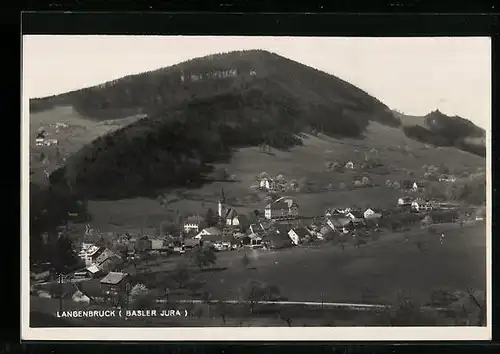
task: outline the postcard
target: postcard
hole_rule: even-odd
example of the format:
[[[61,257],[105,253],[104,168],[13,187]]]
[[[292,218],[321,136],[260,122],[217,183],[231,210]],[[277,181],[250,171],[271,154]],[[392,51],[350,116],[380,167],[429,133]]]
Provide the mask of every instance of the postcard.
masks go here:
[[[234,340],[491,340],[491,43],[489,37],[349,38],[329,37],[125,36],[27,35],[23,37],[22,198],[22,338],[26,340]]]

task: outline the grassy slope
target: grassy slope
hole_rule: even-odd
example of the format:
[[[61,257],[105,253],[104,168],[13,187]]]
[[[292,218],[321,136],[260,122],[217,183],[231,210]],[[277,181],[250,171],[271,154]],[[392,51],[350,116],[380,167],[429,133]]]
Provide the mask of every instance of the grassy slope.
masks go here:
[[[59,148],[62,157],[67,157],[80,149],[85,145],[90,143],[98,137],[118,129],[135,121],[141,118],[138,115],[117,120],[94,121],[82,116],[70,106],[60,106],[44,111],[30,114],[30,168],[34,173],[32,180],[37,182],[46,183],[46,178],[42,171],[46,169],[49,173],[57,168],[59,164],[56,158],[56,146],[38,147],[35,144],[36,135],[40,128],[45,129],[47,138],[57,139],[59,143]],[[48,165],[44,165],[38,158],[42,151],[49,158]],[[68,128],[61,128],[56,132],[55,124],[59,122],[67,124]]]
[[[408,177],[402,169],[416,171],[416,179],[423,174],[422,164],[445,164],[452,168],[466,168],[473,171],[485,166],[485,162],[483,158],[452,148],[426,148],[424,144],[408,139],[402,131],[372,122],[367,131],[365,140],[347,139],[338,140],[332,138],[307,136],[303,140],[305,146],[295,147],[286,152],[275,150],[270,155],[259,152],[258,148],[244,148],[234,153],[230,163],[217,166],[227,168],[230,174],[236,175],[237,182],[216,182],[207,184],[200,188],[187,191],[189,195],[180,200],[172,192],[169,197],[171,209],[178,209],[184,213],[203,212],[209,207],[216,211],[218,196],[223,187],[227,199],[240,198],[254,193],[249,187],[254,183],[255,177],[264,171],[272,175],[283,174],[287,180],[305,178],[324,184],[331,182],[336,185],[343,181],[351,184],[353,176],[362,174],[358,171],[343,173],[325,171],[324,162],[353,160],[357,166],[364,158],[364,152],[372,148],[378,149],[381,161],[390,168],[390,175],[378,175],[370,172],[366,173],[375,182],[383,185],[386,179],[399,180]],[[153,226],[163,219],[166,212],[157,201],[144,198],[137,198],[118,201],[94,201],[89,203],[90,212],[94,215],[94,224],[104,227],[110,223],[135,227],[141,224],[146,216],[148,225]],[[317,193],[302,193],[294,194],[301,206],[302,214],[321,215],[326,207],[339,206],[354,204],[369,204],[382,207],[394,205],[401,192],[382,186],[348,191],[336,191]],[[260,195],[262,201],[254,203],[242,202],[242,206],[234,205],[238,211],[245,212],[255,209],[264,210],[264,195]],[[394,148],[405,145],[410,146],[410,154]]]
[[[228,270],[203,275],[215,297],[236,298],[238,289],[249,279],[256,279],[264,282],[278,285],[282,290],[282,294],[292,300],[319,301],[322,293],[325,301],[362,302],[362,288],[369,288],[381,303],[395,299],[399,290],[410,294],[418,301],[428,301],[432,291],[439,288],[456,290],[468,287],[485,290],[486,273],[486,243],[484,223],[468,228],[460,229],[454,226],[441,228],[447,236],[442,246],[435,237],[425,236],[426,231],[417,230],[410,233],[384,235],[380,241],[358,248],[348,248],[343,252],[336,248],[301,249],[297,248],[279,252],[271,252],[262,256],[256,255],[255,270],[242,270],[241,261],[242,255],[237,255],[227,262],[230,266]],[[423,252],[418,250],[413,240],[422,237],[427,238],[427,250]],[[222,259],[220,266],[224,263]]]

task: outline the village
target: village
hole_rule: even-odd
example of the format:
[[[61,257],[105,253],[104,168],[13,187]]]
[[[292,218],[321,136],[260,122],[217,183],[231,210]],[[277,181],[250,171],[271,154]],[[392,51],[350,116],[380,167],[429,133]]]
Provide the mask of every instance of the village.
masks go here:
[[[363,209],[351,206],[327,208],[322,216],[302,216],[299,198],[279,195],[280,186],[273,178],[265,177],[259,181],[259,190],[264,193],[273,192],[263,210],[255,210],[251,213],[242,213],[227,204],[223,188],[219,195],[216,212],[209,211],[206,215],[195,214],[185,217],[174,227],[144,228],[134,233],[127,230],[105,237],[87,223],[82,244],[73,246],[85,267],[64,275],[57,275],[48,270],[32,274],[32,290],[38,297],[58,297],[39,284],[69,283],[74,285],[66,295],[76,302],[94,303],[107,302],[117,305],[123,294],[144,286],[139,282],[134,282],[128,271],[133,263],[137,274],[138,264],[146,264],[143,271],[148,272],[148,261],[177,257],[177,263],[202,249],[213,253],[249,251],[265,253],[272,251],[277,252],[295,247],[325,247],[333,242],[343,248],[349,245],[358,248],[378,238],[379,234],[409,230],[413,228],[425,228],[432,232],[432,224],[453,223],[459,224],[484,221],[485,215],[457,204],[423,199],[418,192],[422,188],[414,181],[401,181],[404,194],[394,202],[394,207],[382,209],[374,206]],[[78,286],[87,281],[98,281],[100,286],[91,293]],[[437,233],[435,237],[442,243],[446,235]],[[216,261],[207,261],[203,266],[212,266]]]

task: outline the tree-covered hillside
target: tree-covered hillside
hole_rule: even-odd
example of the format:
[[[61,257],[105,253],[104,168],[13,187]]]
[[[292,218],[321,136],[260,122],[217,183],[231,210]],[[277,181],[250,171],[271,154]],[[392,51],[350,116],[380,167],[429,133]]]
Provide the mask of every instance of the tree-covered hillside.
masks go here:
[[[136,75],[129,76],[100,85],[55,96],[30,100],[30,110],[34,112],[48,109],[58,105],[73,105],[82,115],[96,119],[107,119],[122,118],[136,114],[149,113],[161,107],[171,107],[196,98],[200,99],[238,93],[259,86],[271,97],[285,93],[292,99],[297,99],[312,106],[325,107],[335,106],[339,109],[361,111],[370,115],[370,119],[396,126],[400,123],[385,105],[358,88],[336,77],[272,53],[261,50],[248,50],[212,55],[195,59],[172,66]]]
[[[403,129],[406,135],[411,138],[423,142],[438,146],[453,146],[465,151],[484,157],[486,156],[486,148],[484,144],[475,142],[470,138],[485,138],[485,131],[467,120],[457,116],[450,117],[442,113],[437,110],[428,114],[424,118],[424,125],[415,125],[405,126]]]

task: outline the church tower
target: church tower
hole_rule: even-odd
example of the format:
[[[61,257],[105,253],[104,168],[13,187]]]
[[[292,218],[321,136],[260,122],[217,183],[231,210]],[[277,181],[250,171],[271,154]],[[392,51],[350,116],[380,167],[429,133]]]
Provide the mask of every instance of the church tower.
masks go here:
[[[221,193],[221,195],[219,199],[218,208],[218,215],[220,219],[222,219],[224,215],[225,209],[225,200],[224,191],[222,188]]]

